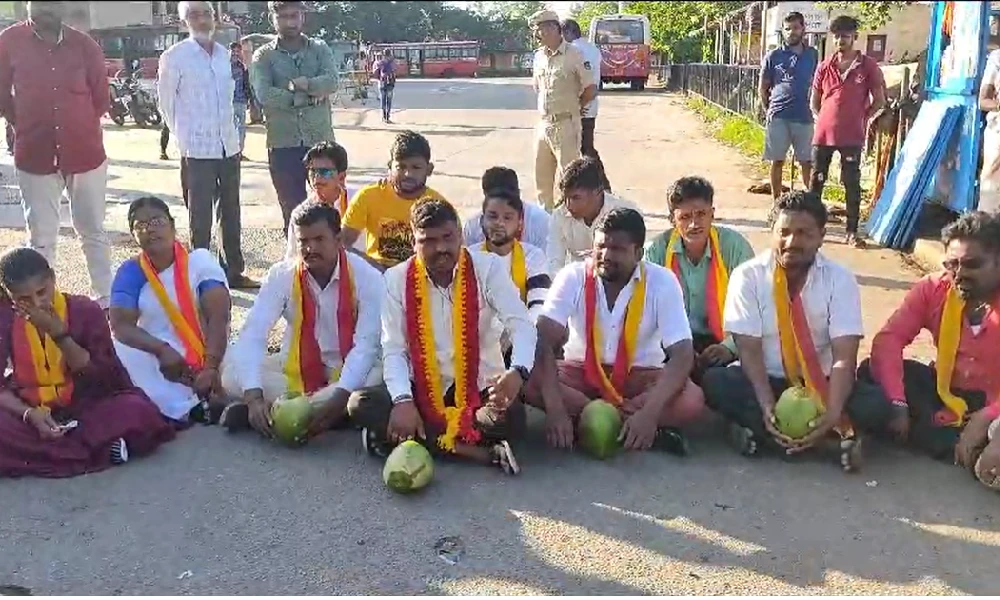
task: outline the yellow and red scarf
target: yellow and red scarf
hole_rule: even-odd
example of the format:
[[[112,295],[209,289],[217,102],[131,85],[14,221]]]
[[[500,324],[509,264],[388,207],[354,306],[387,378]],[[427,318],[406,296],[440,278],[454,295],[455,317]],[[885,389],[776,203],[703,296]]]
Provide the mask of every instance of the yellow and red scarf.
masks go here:
[[[331,381],[339,378],[341,368],[327,374],[316,335],[317,304],[307,280],[309,273],[304,263],[299,261],[293,283],[291,304],[295,309],[292,327],[292,339],[285,369],[289,392],[306,395],[311,394],[324,387]],[[353,281],[353,275],[348,262],[346,249],[341,248],[338,260],[339,278],[337,287],[338,301],[337,310],[338,340],[341,360],[345,361],[354,344],[354,334],[357,323],[357,306]]]
[[[710,270],[706,278],[705,288],[706,304],[706,312],[709,329],[716,341],[721,342],[725,337],[723,326],[723,315],[729,277],[727,267],[721,252],[718,232],[715,227],[711,227],[709,234],[709,248]],[[664,266],[674,272],[680,282],[682,280],[680,261],[676,257],[675,247],[680,241],[680,235],[677,227],[675,227],[667,243]]]
[[[775,265],[773,285],[773,298],[776,310],[779,339],[783,366],[787,382],[791,386],[805,387],[817,399],[824,411],[829,397],[829,385],[820,363],[817,351],[809,327],[800,293],[791,294],[788,286],[787,275],[783,267]],[[842,437],[850,437],[854,433],[845,409],[840,424],[836,429]]]
[[[511,253],[511,276],[520,293],[521,298],[523,302],[527,302],[527,271],[525,254],[522,244],[515,239]],[[487,241],[482,243],[482,252],[490,252]]]
[[[35,407],[68,406],[71,402],[73,390],[73,382],[59,346],[46,334],[43,339],[35,326],[20,315],[15,315],[12,331],[12,346],[13,380],[17,387],[19,397],[28,404]],[[66,296],[56,289],[53,299],[53,307],[56,315],[69,327]]]
[[[601,391],[605,400],[619,406],[624,402],[622,392],[634,358],[637,345],[639,325],[642,319],[645,304],[646,288],[646,275],[644,265],[639,263],[639,278],[635,282],[631,297],[626,308],[623,331],[620,337],[610,380],[601,363],[604,346],[601,337],[601,327],[598,323],[598,293],[597,276],[592,259],[586,262],[584,290],[586,344],[584,374],[587,384],[596,389]]]
[[[405,311],[408,348],[414,375],[415,401],[423,419],[441,433],[436,442],[444,450],[453,452],[457,441],[475,445],[480,439],[480,433],[474,426],[474,415],[482,403],[478,383],[480,355],[478,319],[480,310],[478,285],[471,255],[466,249],[461,249],[453,283],[454,295],[452,314],[452,344],[454,351],[454,406],[446,406],[434,336],[428,274],[420,256],[411,257],[407,266],[405,290]]]
[[[205,351],[204,336],[194,294],[190,285],[189,266],[189,253],[183,245],[174,241],[174,289],[177,301],[176,305],[169,297],[157,271],[145,253],[140,254],[139,263],[147,281],[168,318],[174,330],[184,347],[185,362],[194,369],[200,369],[204,363]]]

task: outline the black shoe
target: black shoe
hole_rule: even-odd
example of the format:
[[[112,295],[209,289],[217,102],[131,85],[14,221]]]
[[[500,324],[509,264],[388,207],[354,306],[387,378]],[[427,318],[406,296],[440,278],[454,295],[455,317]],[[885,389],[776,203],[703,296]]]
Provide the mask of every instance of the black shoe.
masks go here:
[[[376,434],[375,430],[365,427],[361,429],[362,446],[368,455],[375,457],[385,459],[391,451],[389,445]]]
[[[243,402],[233,402],[225,407],[222,411],[218,422],[222,427],[226,428],[228,432],[232,433],[240,431],[245,431],[250,428],[249,411],[249,405]]]
[[[169,160],[169,155],[168,157],[167,153],[164,152],[160,154],[160,160]]]
[[[760,441],[754,432],[750,429],[739,425],[735,423],[729,423],[728,437],[730,442],[737,451],[743,456],[752,457],[757,455],[761,445]]]
[[[678,429],[670,427],[663,427],[658,429],[656,437],[653,443],[653,447],[681,457],[686,456],[690,453],[690,447],[685,437]]]
[[[129,459],[129,455],[126,442],[123,438],[120,438],[112,443],[110,451],[112,465],[121,465],[127,463]]]

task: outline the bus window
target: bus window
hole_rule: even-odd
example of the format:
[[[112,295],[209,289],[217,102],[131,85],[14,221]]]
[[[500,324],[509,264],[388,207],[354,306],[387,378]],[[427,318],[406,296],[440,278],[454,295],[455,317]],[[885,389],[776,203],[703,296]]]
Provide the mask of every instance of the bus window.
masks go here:
[[[599,21],[596,28],[596,38],[599,43],[607,43],[616,44],[620,43],[639,44],[644,44],[644,31],[643,22],[636,20],[608,20],[606,21]]]
[[[462,55],[462,49],[458,48],[450,48],[449,50],[449,54],[450,58],[460,58]]]

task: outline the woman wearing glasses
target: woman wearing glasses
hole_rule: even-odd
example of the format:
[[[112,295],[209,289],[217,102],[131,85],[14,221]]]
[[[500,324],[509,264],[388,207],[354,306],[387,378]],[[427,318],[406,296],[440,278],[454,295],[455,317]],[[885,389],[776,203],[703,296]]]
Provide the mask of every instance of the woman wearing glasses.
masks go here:
[[[127,212],[131,232],[142,253],[120,265],[113,284],[110,317],[116,351],[135,385],[143,389],[165,416],[181,429],[192,422],[213,422],[225,406],[219,375],[229,336],[231,302],[226,276],[218,261],[207,249],[188,251],[176,238],[174,221],[166,204],[158,198],[149,196],[133,200]]]

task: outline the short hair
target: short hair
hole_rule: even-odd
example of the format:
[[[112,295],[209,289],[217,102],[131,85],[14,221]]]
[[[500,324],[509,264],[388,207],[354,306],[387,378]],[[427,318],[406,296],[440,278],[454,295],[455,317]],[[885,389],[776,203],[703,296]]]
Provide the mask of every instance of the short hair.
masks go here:
[[[714,201],[714,189],[711,183],[705,178],[698,176],[687,176],[681,178],[674,182],[669,193],[668,198],[669,209],[672,211],[685,201],[699,199],[704,200],[711,206]]]
[[[229,44],[229,46],[230,51],[232,51],[241,50],[242,46],[240,42],[236,41],[233,42]]]
[[[422,157],[430,163],[431,157],[431,151],[429,142],[423,135],[411,130],[405,130],[396,135],[390,150],[392,160],[401,161],[410,158]]]
[[[628,234],[632,242],[639,247],[643,247],[645,243],[646,229],[643,217],[637,210],[625,207],[618,207],[609,211],[596,221],[595,230],[607,234],[615,232],[622,232]]]
[[[481,184],[484,194],[491,190],[499,188],[504,188],[512,190],[519,193],[520,189],[517,173],[512,169],[502,166],[495,166],[487,169],[484,173],[481,179]]]
[[[559,182],[559,190],[564,193],[570,190],[578,189],[597,190],[604,190],[603,171],[600,162],[590,157],[580,157],[569,163],[563,172]]]
[[[963,214],[955,221],[943,228],[942,233],[942,240],[945,246],[956,240],[973,241],[977,242],[990,254],[1000,254],[1000,220],[995,216],[983,211],[974,211]]]
[[[330,227],[334,234],[340,233],[341,229],[341,217],[339,212],[335,207],[323,202],[315,200],[307,200],[296,207],[293,211],[291,217],[296,227],[300,228],[324,222]]]
[[[215,15],[215,8],[213,2],[202,0],[183,0],[178,3],[177,7],[178,15],[181,20],[186,20],[187,16],[192,4],[199,3],[207,5],[212,14]]]
[[[324,141],[318,143],[310,148],[306,153],[303,159],[303,164],[308,167],[308,165],[313,159],[324,158],[329,159],[335,166],[338,173],[345,173],[348,169],[348,155],[346,149],[342,146],[335,142],[329,141]]]
[[[129,225],[129,231],[133,230],[138,211],[143,208],[151,208],[163,212],[172,225],[174,223],[174,219],[170,212],[169,208],[165,201],[158,197],[149,195],[141,197],[134,200],[130,203],[127,212],[127,221]]]
[[[7,291],[33,277],[40,275],[54,276],[54,272],[45,257],[37,250],[27,247],[17,247],[8,250],[0,256],[0,284]]]
[[[566,19],[562,21],[562,27],[563,31],[568,31],[579,37],[583,36],[582,35],[581,29],[579,24],[576,20],[572,19]]]
[[[268,2],[268,8],[271,13],[274,14],[285,8],[297,8],[301,10],[305,10],[305,5],[303,1],[280,0],[272,0]]]
[[[497,187],[485,191],[482,210],[485,214],[487,202],[491,199],[498,199],[502,200],[511,208],[518,212],[519,216],[524,214],[524,204],[519,194],[518,190],[507,187]]]
[[[803,26],[805,25],[805,21],[804,17],[802,13],[797,11],[793,11],[786,14],[783,20],[784,23],[788,23],[797,22]]]
[[[829,31],[834,34],[843,33],[856,33],[859,29],[859,23],[857,19],[848,15],[841,15],[831,20],[829,27]]]
[[[820,228],[826,227],[828,220],[828,212],[826,207],[818,195],[809,191],[797,190],[792,190],[784,193],[779,197],[775,206],[777,211],[794,212],[803,212],[812,216]]]
[[[460,224],[458,213],[452,204],[443,199],[429,197],[425,197],[414,203],[410,212],[410,223],[413,228],[419,230],[442,226],[450,222]]]

